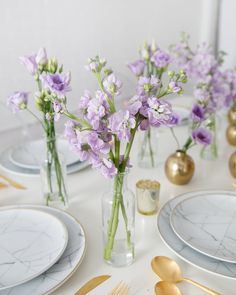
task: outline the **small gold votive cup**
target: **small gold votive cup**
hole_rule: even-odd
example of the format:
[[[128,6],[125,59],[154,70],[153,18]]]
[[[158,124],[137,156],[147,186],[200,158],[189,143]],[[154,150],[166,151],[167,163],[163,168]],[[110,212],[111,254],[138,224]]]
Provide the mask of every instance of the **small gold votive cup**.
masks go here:
[[[157,214],[159,207],[160,184],[158,181],[148,180],[139,180],[136,184],[136,191],[137,205],[137,209],[140,214],[147,215],[152,215]]]

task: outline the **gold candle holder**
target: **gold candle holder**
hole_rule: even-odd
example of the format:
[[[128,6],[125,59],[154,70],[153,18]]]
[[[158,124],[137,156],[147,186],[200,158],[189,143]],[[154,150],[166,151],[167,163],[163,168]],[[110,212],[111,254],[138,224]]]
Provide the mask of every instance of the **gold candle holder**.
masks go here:
[[[137,207],[138,212],[144,215],[153,215],[157,213],[158,212],[159,204],[160,184],[158,181],[145,180],[141,180],[136,183],[136,186]]]

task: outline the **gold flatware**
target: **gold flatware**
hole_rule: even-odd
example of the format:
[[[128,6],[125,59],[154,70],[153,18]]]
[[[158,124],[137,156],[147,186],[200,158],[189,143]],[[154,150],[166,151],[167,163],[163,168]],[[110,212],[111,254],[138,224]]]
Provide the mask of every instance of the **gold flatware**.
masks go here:
[[[121,281],[117,286],[108,293],[108,295],[127,295],[128,293],[129,288],[127,284]]]
[[[1,183],[0,181],[0,189],[8,187],[8,185],[4,183]]]
[[[155,291],[156,295],[181,295],[181,293],[178,287],[173,283],[165,281],[161,281],[157,283],[156,283],[155,287]]]
[[[26,187],[15,181],[11,179],[10,178],[3,175],[0,175],[0,179],[1,178],[4,180],[11,186],[18,189],[26,189]]]
[[[188,282],[200,288],[209,294],[214,295],[219,295],[221,294],[217,292],[194,281],[188,278],[183,278],[181,270],[178,264],[173,260],[168,257],[164,256],[157,256],[152,259],[151,264],[153,271],[164,281],[170,282],[172,283],[176,283],[184,281]]]
[[[74,295],[84,295],[91,291],[92,290],[105,281],[111,277],[108,275],[101,275],[103,276],[98,276],[93,278],[83,285]]]

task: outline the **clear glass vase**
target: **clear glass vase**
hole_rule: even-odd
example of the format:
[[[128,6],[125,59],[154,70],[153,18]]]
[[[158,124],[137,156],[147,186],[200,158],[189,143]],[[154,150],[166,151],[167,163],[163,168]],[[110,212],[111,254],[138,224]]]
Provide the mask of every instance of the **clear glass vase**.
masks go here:
[[[118,173],[113,180],[109,191],[102,196],[102,222],[103,226],[104,256],[104,260],[109,264],[116,267],[129,266],[134,260],[134,244],[135,222],[135,197],[132,191],[129,190],[127,186],[127,173]]]
[[[157,130],[157,128],[150,128],[147,130],[139,133],[139,144],[138,159],[138,163],[139,167],[144,168],[152,168],[156,167],[158,163],[157,160],[157,155],[159,134]]]
[[[201,158],[205,159],[206,160],[216,160],[218,157],[218,152],[219,154],[218,147],[218,135],[217,131],[219,127],[219,120],[216,115],[215,113],[214,113],[209,116],[209,117],[205,122],[204,127],[208,129],[211,132],[212,136],[212,141],[210,145],[204,146],[202,148],[200,154]]]
[[[45,158],[42,163],[41,168],[41,176],[42,186],[44,199],[46,205],[62,209],[66,209],[68,206],[67,183],[66,182],[66,164],[64,158],[62,154],[58,152],[58,150],[55,137],[53,138],[46,137]]]

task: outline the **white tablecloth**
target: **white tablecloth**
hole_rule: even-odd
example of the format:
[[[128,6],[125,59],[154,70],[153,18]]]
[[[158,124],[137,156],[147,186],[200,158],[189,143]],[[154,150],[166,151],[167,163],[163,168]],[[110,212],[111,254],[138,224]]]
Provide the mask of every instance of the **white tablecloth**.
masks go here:
[[[87,281],[95,276],[107,274],[113,276],[90,293],[104,295],[121,280],[125,281],[131,286],[130,295],[139,295],[154,294],[154,285],[159,279],[152,271],[150,265],[152,257],[159,255],[164,255],[172,257],[181,265],[184,275],[210,287],[225,295],[236,295],[236,280],[223,278],[217,275],[210,274],[193,266],[177,257],[162,241],[157,230],[157,216],[146,217],[136,213],[136,240],[135,247],[136,257],[135,261],[131,266],[124,268],[113,268],[105,263],[102,258],[102,248],[101,209],[100,199],[108,183],[98,172],[89,168],[75,174],[68,176],[68,183],[70,198],[70,205],[68,211],[78,219],[85,229],[87,241],[87,250],[84,260],[74,275],[61,287],[52,294],[59,295],[72,295]],[[228,159],[234,149],[227,144],[225,138],[225,124],[223,123],[221,128],[220,145],[220,158],[216,161],[205,161],[200,159],[198,147],[193,148],[190,153],[194,158],[196,165],[195,175],[191,183],[184,186],[176,186],[168,182],[164,174],[163,163],[156,169],[139,169],[136,162],[137,146],[137,141],[134,146],[131,159],[134,166],[131,170],[128,182],[131,189],[135,192],[135,183],[140,179],[155,179],[161,182],[161,204],[181,193],[201,189],[217,189],[234,190],[233,181],[228,169]],[[1,206],[23,203],[42,204],[40,181],[38,177],[23,177],[7,174],[24,185],[29,189],[22,191],[9,188],[0,190],[0,202]],[[167,129],[160,137],[162,152],[161,158],[164,162],[169,153],[176,149],[175,144]],[[11,145],[18,143],[22,136],[18,129],[12,132],[2,133],[0,138],[2,150]],[[205,293],[187,283],[182,283],[178,285],[184,294],[199,295]],[[182,141],[187,137],[187,127],[178,127],[177,132]]]

